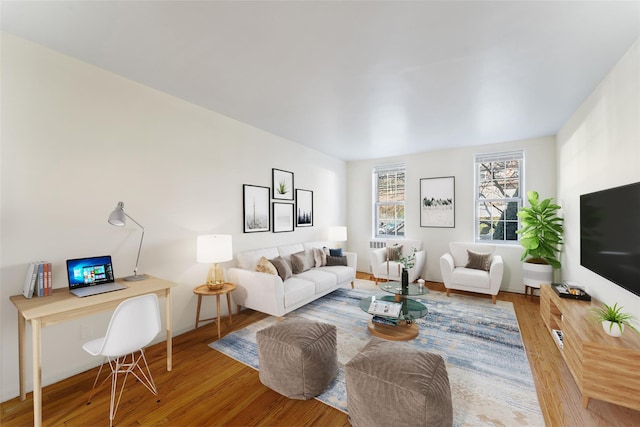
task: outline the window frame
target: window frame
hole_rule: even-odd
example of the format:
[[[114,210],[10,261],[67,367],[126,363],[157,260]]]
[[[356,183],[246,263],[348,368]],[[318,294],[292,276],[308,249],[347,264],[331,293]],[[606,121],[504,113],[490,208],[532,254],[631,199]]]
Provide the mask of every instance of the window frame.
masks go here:
[[[485,243],[507,245],[515,245],[520,243],[520,236],[516,234],[515,239],[504,239],[506,233],[503,234],[503,239],[486,239],[481,238],[480,229],[481,218],[479,215],[480,205],[486,203],[505,203],[505,213],[509,203],[516,203],[517,208],[516,213],[523,207],[525,190],[525,153],[524,149],[519,149],[502,152],[497,152],[478,154],[474,156],[474,239],[475,243]],[[482,183],[480,179],[481,175],[480,164],[488,162],[510,161],[518,160],[518,197],[485,198],[481,197],[480,185]],[[516,217],[514,218],[505,218],[505,232],[507,222],[515,222],[516,226],[516,230],[520,228],[520,219]]]
[[[373,167],[372,174],[372,234],[374,239],[386,239],[388,238],[397,239],[405,237],[406,222],[406,202],[407,178],[406,163],[397,163],[393,164],[378,165]],[[389,174],[401,172],[404,176],[403,195],[402,201],[390,201],[380,202],[379,197],[378,178],[380,174]],[[381,221],[388,221],[387,219],[379,220],[379,208],[382,206],[394,206],[394,221],[396,225],[394,234],[379,234],[379,225]],[[404,214],[400,220],[397,215],[398,207],[402,207]],[[400,227],[401,233],[398,232],[399,221],[401,221],[402,227]]]

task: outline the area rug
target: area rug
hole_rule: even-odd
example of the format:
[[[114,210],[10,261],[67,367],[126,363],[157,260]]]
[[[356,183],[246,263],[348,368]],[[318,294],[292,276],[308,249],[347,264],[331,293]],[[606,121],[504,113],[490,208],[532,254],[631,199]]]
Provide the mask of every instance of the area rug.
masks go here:
[[[490,299],[453,294],[449,297],[440,292],[432,292],[417,299],[428,307],[428,315],[417,322],[420,330],[418,338],[402,344],[441,355],[445,360],[450,380],[455,426],[545,426],[512,303],[502,301],[492,304]],[[368,289],[340,289],[291,313],[287,317],[299,316],[336,325],[338,334],[338,356],[340,368],[338,378],[316,399],[347,413],[347,399],[343,366],[361,350],[371,337],[366,327],[370,316],[359,308],[359,301],[363,298],[384,292]],[[271,316],[210,344],[215,349],[255,369],[259,369],[255,333],[277,321]]]

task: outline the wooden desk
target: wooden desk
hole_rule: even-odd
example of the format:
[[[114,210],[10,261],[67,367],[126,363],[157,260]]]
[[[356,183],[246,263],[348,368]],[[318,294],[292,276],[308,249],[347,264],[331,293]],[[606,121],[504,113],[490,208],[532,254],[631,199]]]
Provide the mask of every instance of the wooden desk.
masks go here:
[[[27,299],[22,294],[11,296],[10,300],[18,310],[20,398],[26,400],[26,391],[25,387],[26,377],[26,322],[30,321],[32,328],[32,350],[34,426],[41,427],[42,421],[41,339],[41,328],[104,311],[115,309],[119,303],[128,298],[151,293],[166,297],[166,330],[167,352],[167,371],[172,369],[171,301],[171,289],[176,283],[150,276],[147,280],[135,282],[128,282],[118,279],[117,281],[126,285],[127,289],[81,298],[71,294],[67,288],[54,289],[52,296]]]

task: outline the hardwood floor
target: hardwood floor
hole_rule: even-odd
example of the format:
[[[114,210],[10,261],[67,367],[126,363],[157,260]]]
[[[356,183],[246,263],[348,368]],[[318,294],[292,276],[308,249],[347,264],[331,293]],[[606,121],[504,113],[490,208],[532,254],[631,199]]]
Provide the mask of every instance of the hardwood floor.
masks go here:
[[[156,398],[142,384],[129,380],[113,425],[205,426],[350,426],[347,415],[314,399],[306,401],[290,400],[263,386],[259,381],[258,372],[209,348],[208,344],[217,339],[217,328],[213,322],[174,338],[173,371],[166,372],[164,342],[148,348],[146,352],[159,392]],[[539,313],[539,298],[525,298],[523,294],[502,293],[497,296],[499,300],[511,301],[514,306],[547,426],[640,426],[640,412],[592,399],[587,410],[582,407],[582,398],[557,348],[544,326]],[[48,426],[97,426],[108,425],[109,387],[105,385],[96,394],[91,404],[87,405],[87,398],[97,372],[96,368],[43,388],[43,425]],[[33,425],[31,392],[25,401],[15,398],[0,404],[0,422],[3,427]],[[234,315],[232,327],[223,318],[222,333],[226,334],[268,316],[245,309],[240,315]],[[431,290],[444,290],[441,283],[426,283]],[[359,273],[357,277],[367,279],[368,275]]]

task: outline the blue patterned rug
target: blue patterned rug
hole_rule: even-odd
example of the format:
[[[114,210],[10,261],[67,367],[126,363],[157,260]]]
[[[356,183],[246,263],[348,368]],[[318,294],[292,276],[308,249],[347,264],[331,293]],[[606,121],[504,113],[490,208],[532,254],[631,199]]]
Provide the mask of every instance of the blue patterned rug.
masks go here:
[[[418,322],[420,332],[418,337],[403,344],[441,355],[446,363],[451,386],[454,412],[454,426],[545,426],[512,303],[502,301],[492,304],[490,299],[453,294],[448,298],[442,292],[432,292],[418,299],[428,307],[429,314]],[[343,366],[363,348],[370,338],[367,325],[370,316],[359,308],[358,302],[363,298],[384,293],[379,290],[358,289],[340,289],[291,313],[287,317],[299,316],[337,325],[338,335],[338,356],[340,368],[338,378],[316,399],[347,413],[347,402]],[[277,319],[270,317],[226,336],[209,346],[255,369],[259,369],[255,336],[257,331],[274,323]]]

